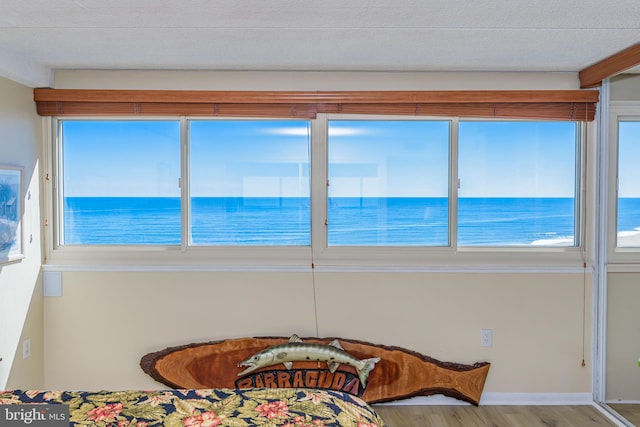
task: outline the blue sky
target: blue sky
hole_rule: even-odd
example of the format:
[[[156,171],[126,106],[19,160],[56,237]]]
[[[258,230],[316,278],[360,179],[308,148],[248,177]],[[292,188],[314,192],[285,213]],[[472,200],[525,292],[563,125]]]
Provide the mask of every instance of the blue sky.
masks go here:
[[[258,197],[262,196],[309,197],[309,122],[292,120],[260,121],[226,121],[191,121],[190,143],[191,147],[191,195],[199,196]]]
[[[573,197],[575,190],[575,170],[573,166],[575,156],[576,124],[564,122],[546,122],[542,123],[526,122],[471,122],[460,122],[459,143],[459,174],[461,185],[459,193],[460,197]]]
[[[619,197],[640,197],[640,167],[638,167],[640,156],[640,121],[630,122],[619,122],[619,150],[620,154],[618,159],[619,165]]]
[[[446,197],[448,192],[448,148],[449,134],[447,121],[379,121],[375,122],[334,120],[329,123],[329,196],[337,197]]]
[[[444,120],[428,121],[411,121],[391,120],[372,123],[363,121],[332,121],[330,128],[329,170],[331,179],[330,196],[445,197],[448,189],[448,122]],[[225,121],[192,121],[191,140],[191,191],[194,196],[308,196],[308,122],[292,120],[260,121]],[[179,121],[134,121],[128,122],[64,121],[64,144],[65,196],[179,196],[178,179],[180,175]],[[459,171],[461,197],[572,197],[574,193],[575,124],[571,123],[477,122],[460,122]]]
[[[65,121],[63,125],[63,142],[64,192],[65,196],[180,196],[178,181],[180,174],[180,123],[176,121],[169,122],[151,121],[147,122],[131,121],[108,122],[92,121]]]

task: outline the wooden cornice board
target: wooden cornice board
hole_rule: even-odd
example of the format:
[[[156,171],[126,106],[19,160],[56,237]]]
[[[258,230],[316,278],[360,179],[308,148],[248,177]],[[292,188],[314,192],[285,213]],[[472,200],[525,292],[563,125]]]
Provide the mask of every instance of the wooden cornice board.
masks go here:
[[[489,362],[481,362],[469,365],[440,361],[407,349],[378,345],[360,341],[338,338],[343,350],[358,359],[381,358],[367,378],[366,387],[362,386],[355,368],[342,363],[335,372],[330,372],[325,362],[294,362],[290,370],[281,363],[263,368],[238,377],[244,369],[237,364],[272,346],[288,343],[289,337],[263,337],[259,338],[244,338],[193,344],[169,348],[143,356],[140,363],[142,369],[154,379],[172,388],[198,389],[211,388],[292,387],[331,389],[346,391],[359,396],[369,403],[387,402],[417,396],[441,394],[478,405],[490,366]],[[328,344],[337,338],[302,338],[304,343]]]

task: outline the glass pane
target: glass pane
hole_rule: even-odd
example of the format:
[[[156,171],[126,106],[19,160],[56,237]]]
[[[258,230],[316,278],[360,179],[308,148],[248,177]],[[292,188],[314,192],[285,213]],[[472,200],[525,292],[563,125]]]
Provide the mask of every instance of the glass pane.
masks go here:
[[[190,153],[191,243],[198,245],[310,245],[310,177],[309,173],[310,125],[309,121],[289,120],[222,120],[218,121],[190,121]]]
[[[329,121],[328,157],[329,161],[328,245],[409,246],[448,246],[449,121]]]
[[[62,238],[62,244],[117,244],[122,245],[147,244],[178,245],[181,239],[180,204],[178,181],[180,174],[180,124],[175,121],[81,121],[65,120],[62,124],[63,206],[64,225]]]
[[[640,158],[640,121],[627,121],[619,123],[618,130],[618,186],[617,247],[640,247],[640,169],[638,165]]]
[[[493,246],[514,245],[575,246],[576,176],[576,124],[569,122],[481,122],[470,121],[459,123],[459,171],[460,181],[458,215],[458,245],[463,246],[482,245]]]

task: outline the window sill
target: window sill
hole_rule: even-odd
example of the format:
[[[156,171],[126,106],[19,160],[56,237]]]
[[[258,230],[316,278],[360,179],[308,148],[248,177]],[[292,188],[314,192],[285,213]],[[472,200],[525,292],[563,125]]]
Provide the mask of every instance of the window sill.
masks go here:
[[[455,251],[449,248],[371,248],[331,247],[313,255],[310,247],[191,247],[184,250],[177,246],[151,247],[94,247],[67,246],[51,251],[43,266],[44,271],[309,271],[326,271],[434,272],[565,272],[572,273],[585,271],[583,255],[579,248],[466,248]]]

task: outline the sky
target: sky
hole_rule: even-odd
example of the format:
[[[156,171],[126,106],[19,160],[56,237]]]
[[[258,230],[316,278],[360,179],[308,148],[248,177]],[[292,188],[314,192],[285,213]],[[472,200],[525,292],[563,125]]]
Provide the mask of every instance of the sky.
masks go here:
[[[329,161],[330,197],[446,197],[448,191],[449,129],[447,120],[396,120],[380,121],[334,120],[329,123]],[[191,192],[192,196],[262,196],[307,197],[309,193],[309,120],[193,120],[190,126]],[[180,121],[98,121],[64,120],[63,125],[64,196],[179,196],[180,156]],[[461,197],[573,197],[575,184],[574,163],[576,124],[564,122],[491,122],[461,121],[459,129],[459,172]]]
[[[619,123],[619,154],[618,158],[619,180],[619,197],[640,197],[640,167],[638,167],[640,156],[640,121],[630,122],[632,121],[624,121]]]
[[[459,141],[459,175],[461,183],[459,193],[460,197],[573,197],[575,193],[576,124],[571,122],[470,122],[460,122]]]
[[[63,147],[64,197],[84,196],[179,196],[180,158],[180,121],[121,121],[113,122],[101,121],[65,120],[63,124],[62,135]]]

